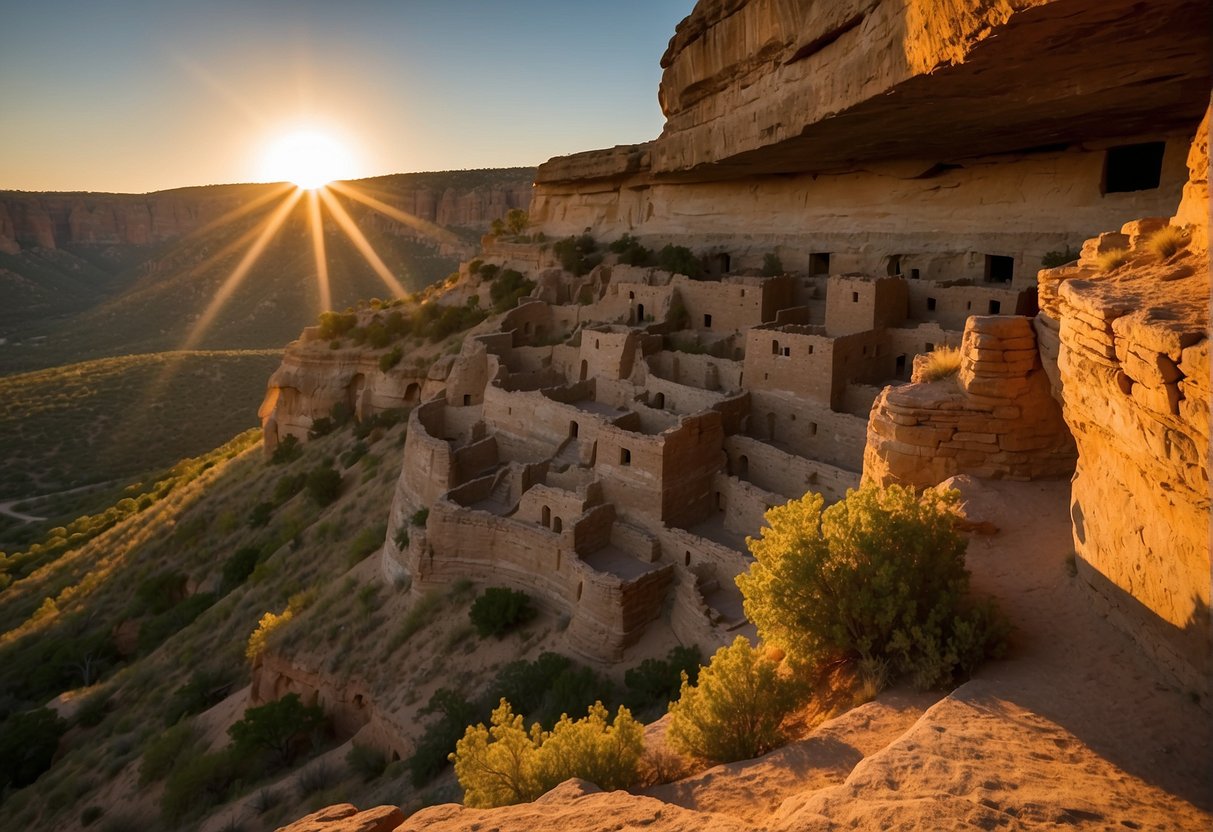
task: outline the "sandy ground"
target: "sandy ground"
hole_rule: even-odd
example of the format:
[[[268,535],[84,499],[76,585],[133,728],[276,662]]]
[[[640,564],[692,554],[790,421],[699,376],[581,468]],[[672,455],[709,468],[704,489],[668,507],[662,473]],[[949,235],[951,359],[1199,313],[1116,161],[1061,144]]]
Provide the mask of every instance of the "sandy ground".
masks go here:
[[[815,829],[1031,829],[1046,828],[1200,830],[1213,828],[1211,717],[1158,675],[1137,647],[1096,612],[1079,580],[1069,576],[1066,560],[1073,553],[1068,511],[1068,483],[986,483],[985,516],[1002,529],[997,535],[973,538],[968,557],[976,591],[996,596],[1015,627],[1011,657],[987,666],[974,679],[939,701],[895,691],[819,727],[810,737],[757,760],[718,767],[640,796],[570,788],[534,804],[493,810],[470,810],[450,805],[421,810],[401,830],[526,830],[552,827],[583,832],[644,827],[655,830]]]

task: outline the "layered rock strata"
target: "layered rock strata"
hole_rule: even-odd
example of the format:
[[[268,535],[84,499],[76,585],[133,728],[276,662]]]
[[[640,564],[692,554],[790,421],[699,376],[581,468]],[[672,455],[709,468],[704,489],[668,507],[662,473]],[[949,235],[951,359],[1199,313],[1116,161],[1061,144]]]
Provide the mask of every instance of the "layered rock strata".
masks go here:
[[[1067,477],[1073,470],[1076,453],[1038,356],[1031,320],[1023,317],[975,317],[969,318],[962,341],[959,371],[955,375],[927,382],[922,375],[931,357],[923,355],[916,360],[914,377],[909,385],[887,387],[876,400],[870,414],[864,464],[864,480],[884,485],[897,484],[926,488],[958,474],[997,479],[1002,478],[1021,480]]]

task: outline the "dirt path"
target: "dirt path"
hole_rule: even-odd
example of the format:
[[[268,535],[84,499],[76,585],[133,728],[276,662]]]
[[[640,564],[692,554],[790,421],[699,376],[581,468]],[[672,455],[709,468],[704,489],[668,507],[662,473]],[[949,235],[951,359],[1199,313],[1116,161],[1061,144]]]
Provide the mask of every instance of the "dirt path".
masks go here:
[[[7,516],[23,522],[42,522],[48,518],[39,517],[22,513],[17,511],[13,507],[18,504],[26,502],[28,498],[0,502],[0,515]]]
[[[105,482],[90,484],[58,492],[4,501],[0,502],[0,514],[25,522],[43,522],[49,518],[36,516],[16,511],[13,506],[23,503],[45,500],[65,495],[103,488],[121,481],[120,479]]]

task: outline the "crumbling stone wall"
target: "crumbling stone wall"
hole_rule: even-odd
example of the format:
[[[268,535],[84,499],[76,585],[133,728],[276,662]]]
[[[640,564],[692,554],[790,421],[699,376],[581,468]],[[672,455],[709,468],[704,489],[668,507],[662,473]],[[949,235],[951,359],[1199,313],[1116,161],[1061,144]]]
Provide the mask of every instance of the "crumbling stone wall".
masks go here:
[[[956,474],[1024,480],[1067,477],[1074,468],[1074,444],[1053,398],[1037,353],[1035,335],[1027,317],[970,317],[961,343],[961,367],[957,375],[926,383],[916,368],[915,383],[886,388],[874,403],[869,420],[863,472],[864,482],[930,487]]]

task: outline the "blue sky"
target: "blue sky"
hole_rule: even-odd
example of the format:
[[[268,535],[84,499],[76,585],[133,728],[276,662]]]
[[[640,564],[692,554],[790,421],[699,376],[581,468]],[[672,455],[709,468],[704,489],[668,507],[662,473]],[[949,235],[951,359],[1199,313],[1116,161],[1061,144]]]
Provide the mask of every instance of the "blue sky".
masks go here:
[[[180,186],[257,180],[265,147],[284,132],[303,126],[331,133],[352,149],[357,177],[409,171],[539,164],[550,156],[654,138],[663,124],[657,98],[661,56],[677,22],[692,10],[693,0],[619,0],[613,3],[461,0],[248,1],[242,2],[0,0],[0,189],[146,191]]]

